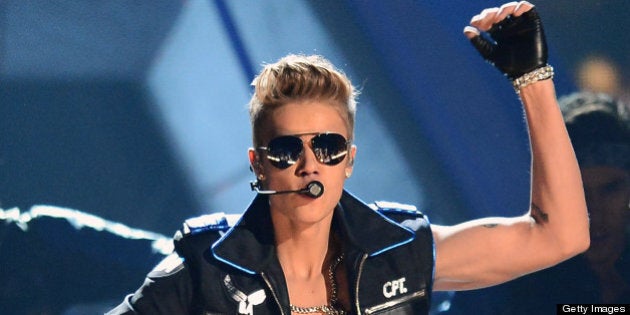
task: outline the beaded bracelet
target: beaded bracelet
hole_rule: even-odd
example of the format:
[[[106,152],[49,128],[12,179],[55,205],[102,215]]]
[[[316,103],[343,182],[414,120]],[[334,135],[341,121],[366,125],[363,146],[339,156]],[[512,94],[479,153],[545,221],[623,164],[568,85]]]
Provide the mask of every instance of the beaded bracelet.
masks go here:
[[[548,79],[553,78],[554,74],[553,67],[549,65],[539,68],[525,74],[520,77],[513,80],[513,86],[517,94],[519,93],[520,89],[528,85],[539,81]]]

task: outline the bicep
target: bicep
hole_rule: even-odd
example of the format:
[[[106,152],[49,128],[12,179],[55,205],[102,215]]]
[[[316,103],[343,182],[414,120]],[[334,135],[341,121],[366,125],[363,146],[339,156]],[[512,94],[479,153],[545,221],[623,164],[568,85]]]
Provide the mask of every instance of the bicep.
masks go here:
[[[432,226],[436,249],[436,264],[434,290],[438,291],[447,290],[465,290],[486,287],[504,282],[545,267],[551,259],[551,254],[549,247],[541,246],[544,242],[544,233],[531,217],[531,215],[509,218],[498,217],[475,220],[452,226]]]

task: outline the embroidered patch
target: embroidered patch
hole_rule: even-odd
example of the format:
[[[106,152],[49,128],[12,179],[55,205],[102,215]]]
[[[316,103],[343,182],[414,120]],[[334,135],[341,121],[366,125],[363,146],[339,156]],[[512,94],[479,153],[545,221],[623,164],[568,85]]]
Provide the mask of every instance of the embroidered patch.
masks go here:
[[[241,291],[236,288],[233,283],[230,276],[226,275],[223,282],[226,287],[228,292],[233,300],[239,303],[239,308],[238,310],[239,314],[253,315],[253,306],[261,304],[265,301],[266,297],[265,291],[262,289],[254,292],[248,295]]]
[[[402,276],[402,278],[386,282],[383,286],[383,294],[386,298],[390,298],[395,296],[399,294],[403,294],[407,292],[408,291],[405,285],[406,278]]]

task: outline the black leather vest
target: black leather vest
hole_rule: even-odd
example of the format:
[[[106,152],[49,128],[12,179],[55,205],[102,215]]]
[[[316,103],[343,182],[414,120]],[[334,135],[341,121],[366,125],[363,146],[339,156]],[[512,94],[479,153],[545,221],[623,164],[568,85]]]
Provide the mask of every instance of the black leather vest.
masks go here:
[[[275,254],[274,240],[267,197],[261,195],[256,197],[242,216],[214,214],[188,220],[175,238],[176,254],[172,255],[169,262],[157,267],[148,277],[143,287],[118,308],[124,311],[111,314],[211,314],[290,315],[289,297],[282,269]],[[332,226],[341,237],[346,258],[343,262],[350,290],[349,294],[352,305],[351,314],[428,314],[434,270],[434,245],[429,223],[426,217],[413,207],[394,203],[380,202],[368,205],[345,191],[335,212]]]

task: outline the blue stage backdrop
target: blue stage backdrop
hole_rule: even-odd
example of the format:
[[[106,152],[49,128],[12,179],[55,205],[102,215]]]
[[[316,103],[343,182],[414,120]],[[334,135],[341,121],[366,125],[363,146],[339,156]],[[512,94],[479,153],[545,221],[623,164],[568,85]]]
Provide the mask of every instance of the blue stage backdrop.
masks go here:
[[[456,3],[432,1],[289,1],[207,0],[133,2],[122,0],[100,1],[36,1],[7,0],[0,2],[0,209],[27,209],[40,204],[76,209],[125,225],[170,236],[187,217],[214,212],[241,213],[255,194],[248,189],[253,176],[248,168],[247,151],[252,142],[246,105],[251,93],[250,82],[263,63],[272,62],[289,53],[324,54],[348,74],[361,91],[355,142],[359,149],[354,173],[346,187],[365,201],[384,200],[415,204],[436,223],[449,224],[485,215],[514,215],[526,212],[529,202],[530,155],[522,108],[508,81],[480,58],[461,32],[471,17],[485,7],[502,3],[475,0]],[[585,57],[596,52],[610,57],[624,74],[630,72],[628,21],[629,1],[555,1],[536,3],[546,26],[552,64],[556,67],[558,95],[574,91],[575,66]],[[57,253],[43,243],[29,251],[10,245],[31,246],[23,229],[18,234],[13,222],[3,218],[9,231],[0,235],[0,266],[26,263],[6,258],[15,253],[54,260]],[[99,302],[99,296],[88,300],[59,298],[58,309]],[[138,260],[123,248],[107,252],[119,259]],[[20,274],[3,273],[0,280],[5,286],[20,280]],[[130,264],[130,270],[143,274],[144,265]],[[8,310],[12,303],[2,298],[0,309]],[[75,238],[77,248],[88,246],[82,238]],[[19,297],[27,298],[34,293],[26,288]],[[114,277],[101,277],[102,281],[120,281]]]

